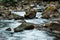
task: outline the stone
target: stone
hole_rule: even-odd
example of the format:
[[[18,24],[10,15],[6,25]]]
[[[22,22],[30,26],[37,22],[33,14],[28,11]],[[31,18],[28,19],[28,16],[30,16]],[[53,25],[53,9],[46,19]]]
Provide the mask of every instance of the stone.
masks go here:
[[[44,27],[45,27],[51,30],[52,31],[57,30],[55,31],[60,31],[60,23],[46,23]]]
[[[27,13],[23,16],[27,19],[30,19],[35,18],[36,14],[36,11],[33,9],[29,10],[31,11],[25,12]]]
[[[11,31],[11,28],[7,28],[6,31]]]
[[[24,19],[24,17],[14,14],[10,14],[12,15],[8,16],[8,19],[16,19],[14,20]]]
[[[56,6],[55,5],[51,5],[49,6],[45,9],[45,10],[42,15],[42,18],[48,19],[51,18],[55,18],[60,17],[60,13],[58,11]]]
[[[51,17],[49,15],[44,13],[41,18],[48,19]]]
[[[29,23],[22,23],[21,25],[15,28],[14,27],[14,32],[20,32],[24,30],[29,30],[34,29],[34,25]]]
[[[45,31],[47,31],[53,35],[60,38],[60,23],[48,23],[44,26],[45,28],[49,29]],[[49,31],[48,30],[49,30]]]

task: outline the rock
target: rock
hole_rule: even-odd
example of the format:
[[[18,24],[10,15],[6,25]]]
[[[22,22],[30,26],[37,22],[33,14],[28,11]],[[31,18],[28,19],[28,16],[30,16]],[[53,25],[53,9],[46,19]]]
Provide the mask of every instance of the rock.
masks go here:
[[[50,17],[48,14],[44,14],[43,13],[42,18],[47,19],[51,18]]]
[[[57,30],[55,31],[60,31],[60,23],[46,23],[44,27],[48,28],[52,31]]]
[[[6,31],[11,31],[11,28],[7,28]]]
[[[48,29],[50,30],[48,31],[49,30],[45,30],[47,31],[52,34],[52,35],[60,38],[60,23],[47,23],[47,25],[46,23],[44,27]]]
[[[25,18],[30,19],[35,18],[36,15],[36,11],[33,9],[29,10],[31,11],[26,12],[26,14],[24,16]]]
[[[24,19],[24,17],[14,14],[10,14],[12,15],[8,16],[8,19],[16,19],[14,20]]]
[[[29,30],[34,29],[34,26],[32,25],[28,26],[24,29],[26,30]]]
[[[51,18],[55,18],[60,16],[60,14],[57,9],[58,8],[54,6],[56,5],[50,5],[52,6],[48,6],[45,10],[42,15],[42,18],[48,19]]]
[[[57,8],[56,9],[55,5],[51,5],[49,6],[48,6],[44,12],[48,12],[46,13],[51,12],[52,12],[56,10]]]
[[[20,32],[24,30],[27,30],[34,29],[34,25],[29,23],[22,23],[21,25],[15,28],[14,27],[14,32]]]
[[[51,28],[49,29],[60,31],[60,24],[58,23],[51,23],[50,27],[51,25]]]

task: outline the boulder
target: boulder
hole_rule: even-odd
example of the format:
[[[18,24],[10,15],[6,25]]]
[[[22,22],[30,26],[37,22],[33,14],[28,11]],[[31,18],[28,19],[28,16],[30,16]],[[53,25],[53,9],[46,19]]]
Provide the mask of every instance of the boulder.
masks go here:
[[[47,23],[47,25],[46,23],[44,27],[48,29],[50,29],[48,30],[50,31],[46,30],[47,31],[50,33],[49,35],[53,34],[52,35],[56,36],[54,37],[59,37],[60,39],[60,23]]]
[[[58,8],[54,6],[56,5],[50,5],[52,6],[48,6],[45,10],[42,15],[42,18],[48,19],[51,18],[55,18],[60,16],[60,14],[57,9]]]
[[[30,19],[35,18],[36,15],[36,11],[33,9],[29,10],[31,11],[26,12],[26,14],[24,16],[25,18]]]
[[[15,28],[14,27],[14,32],[20,32],[24,30],[29,30],[34,29],[34,25],[29,23],[22,23],[21,25]]]
[[[60,23],[46,23],[44,27],[45,27],[51,30],[52,31],[57,30],[55,31],[60,31]]]

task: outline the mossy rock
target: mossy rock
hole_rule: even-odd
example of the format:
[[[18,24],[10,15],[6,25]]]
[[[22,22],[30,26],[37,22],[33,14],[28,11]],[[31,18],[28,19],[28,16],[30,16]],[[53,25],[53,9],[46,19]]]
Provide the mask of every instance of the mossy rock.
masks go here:
[[[48,6],[45,10],[46,14],[48,12],[53,12],[57,9],[56,8],[55,6]]]

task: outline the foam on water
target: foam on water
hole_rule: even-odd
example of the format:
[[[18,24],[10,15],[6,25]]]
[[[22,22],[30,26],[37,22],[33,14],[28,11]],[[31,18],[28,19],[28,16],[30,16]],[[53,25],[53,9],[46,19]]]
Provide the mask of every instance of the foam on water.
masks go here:
[[[41,24],[39,25],[43,24],[49,20],[41,19],[30,19],[28,20],[24,20],[27,22],[37,24]]]
[[[9,40],[53,40],[54,38],[55,37],[48,36],[45,31],[40,31],[35,29],[33,30],[25,30],[25,31],[13,34],[13,37],[10,37]],[[13,38],[14,37],[16,38]]]

